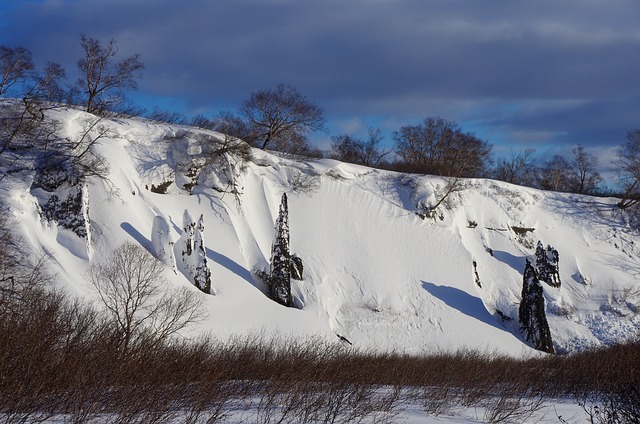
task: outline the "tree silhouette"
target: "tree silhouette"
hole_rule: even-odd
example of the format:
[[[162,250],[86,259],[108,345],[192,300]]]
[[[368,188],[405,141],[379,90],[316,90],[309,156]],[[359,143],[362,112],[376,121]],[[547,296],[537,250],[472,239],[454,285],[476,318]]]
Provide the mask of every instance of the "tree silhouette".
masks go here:
[[[84,56],[77,62],[81,75],[76,84],[85,103],[87,112],[102,115],[118,103],[124,102],[123,90],[137,88],[136,78],[138,78],[137,72],[144,68],[139,54],[134,54],[117,63],[113,63],[118,53],[115,40],[111,39],[106,46],[96,39],[87,36],[83,34],[81,40]]]
[[[262,143],[258,146],[264,149],[273,146],[278,150],[296,153],[296,149],[306,145],[306,137],[309,133],[323,129],[325,122],[325,116],[321,108],[310,102],[294,88],[281,84],[274,90],[265,90],[252,93],[249,99],[245,101],[240,110],[240,114],[248,125],[246,132],[253,135],[257,140],[246,140]]]

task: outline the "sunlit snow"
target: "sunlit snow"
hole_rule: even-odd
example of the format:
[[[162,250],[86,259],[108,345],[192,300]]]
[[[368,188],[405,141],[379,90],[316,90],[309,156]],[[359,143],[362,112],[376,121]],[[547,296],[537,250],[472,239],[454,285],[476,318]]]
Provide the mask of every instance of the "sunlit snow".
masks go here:
[[[191,285],[183,272],[176,272],[169,244],[180,240],[185,210],[191,217],[203,216],[206,260],[211,271],[212,295],[201,293],[211,316],[192,330],[193,336],[209,332],[218,337],[259,332],[285,334],[294,337],[321,336],[340,344],[341,336],[356,348],[421,353],[467,347],[518,355],[533,353],[519,331],[517,320],[525,258],[533,258],[538,240],[558,250],[561,288],[544,285],[547,315],[556,351],[565,352],[625,340],[638,333],[640,255],[638,234],[626,224],[626,216],[614,206],[617,200],[541,191],[491,180],[462,180],[462,187],[434,218],[421,219],[416,212],[435,203],[447,182],[443,178],[395,173],[329,160],[293,160],[255,149],[253,161],[226,166],[206,161],[207,152],[222,135],[193,128],[132,119],[103,120],[109,134],[95,147],[110,163],[109,181],[88,180],[90,246],[75,234],[43,219],[38,212],[38,189],[32,189],[29,171],[9,176],[0,188],[20,229],[36,251],[45,253],[61,284],[77,295],[92,296],[83,274],[90,262],[104,260],[115,247],[128,240],[139,243],[167,264],[166,276],[172,285]],[[276,217],[282,193],[288,193],[291,251],[304,261],[304,280],[292,280],[293,302],[301,308],[285,308],[268,299],[255,271],[268,271]],[[64,136],[79,137],[96,117],[74,110],[53,111],[64,123]],[[165,194],[153,193],[150,188],[172,180]],[[227,188],[235,180],[237,197]]]

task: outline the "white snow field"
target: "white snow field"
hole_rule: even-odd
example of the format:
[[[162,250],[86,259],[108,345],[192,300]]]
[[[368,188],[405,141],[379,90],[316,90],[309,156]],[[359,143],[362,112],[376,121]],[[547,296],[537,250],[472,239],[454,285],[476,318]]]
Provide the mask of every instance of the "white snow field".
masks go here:
[[[39,210],[44,191],[32,187],[33,170],[7,176],[0,187],[2,197],[34,251],[45,253],[60,285],[81,296],[92,296],[83,274],[90,263],[104,260],[115,247],[128,240],[143,245],[167,264],[166,275],[171,285],[191,285],[181,267],[173,265],[172,250],[158,245],[180,240],[185,210],[195,223],[202,215],[202,236],[214,294],[202,294],[210,315],[206,321],[191,329],[191,336],[208,333],[220,338],[259,332],[297,337],[318,336],[341,343],[339,335],[357,348],[424,354],[437,351],[470,348],[521,356],[536,353],[524,341],[518,329],[517,318],[525,259],[533,257],[538,240],[557,249],[562,286],[558,289],[544,284],[547,315],[556,352],[570,352],[623,341],[638,334],[640,298],[640,238],[612,199],[541,191],[486,179],[462,179],[460,188],[434,218],[419,218],[419,205],[433,205],[443,194],[447,181],[437,177],[395,173],[328,160],[289,159],[254,148],[252,161],[244,163],[234,158],[207,160],[221,134],[184,126],[161,124],[139,119],[105,119],[97,123],[94,116],[70,108],[49,112],[64,123],[61,135],[72,140],[104,133],[93,148],[109,161],[109,180],[88,179],[84,200],[89,236],[83,239],[56,222],[43,220]],[[285,308],[267,298],[254,270],[268,270],[276,216],[282,193],[288,193],[292,252],[304,260],[304,280],[291,282],[296,308]],[[151,187],[170,182],[165,194],[151,192]],[[234,181],[237,195],[228,191]]]

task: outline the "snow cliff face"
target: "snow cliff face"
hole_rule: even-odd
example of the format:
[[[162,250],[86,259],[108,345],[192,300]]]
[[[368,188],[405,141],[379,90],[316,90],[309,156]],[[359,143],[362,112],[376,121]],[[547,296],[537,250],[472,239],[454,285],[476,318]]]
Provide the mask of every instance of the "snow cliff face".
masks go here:
[[[195,332],[209,332],[220,337],[257,332],[289,334],[293,337],[318,336],[351,343],[354,347],[421,353],[460,348],[481,348],[517,355],[533,352],[520,330],[518,315],[526,259],[534,261],[538,241],[557,250],[560,287],[542,284],[548,323],[556,352],[572,351],[634,338],[640,323],[640,255],[638,234],[626,224],[624,214],[615,208],[616,200],[540,191],[490,180],[462,180],[458,189],[432,213],[424,215],[447,191],[447,181],[436,177],[400,174],[327,160],[291,160],[254,149],[252,161],[245,162],[229,153],[212,159],[222,135],[193,128],[119,119],[103,121],[109,133],[93,146],[110,163],[109,181],[89,179],[81,197],[89,202],[79,210],[86,215],[86,238],[66,226],[65,220],[45,214],[41,206],[49,194],[32,189],[33,170],[6,177],[0,192],[34,251],[46,253],[61,285],[80,295],[91,296],[82,272],[93,261],[105,260],[111,250],[126,240],[140,243],[167,265],[167,276],[174,284],[195,287],[190,275],[209,276],[214,295],[202,293],[211,315]],[[305,260],[302,280],[291,280],[292,301],[299,308],[288,308],[271,301],[256,272],[269,270],[275,223],[283,192],[288,196],[290,249]],[[91,116],[72,110],[55,113],[68,133],[81,132]],[[184,260],[188,238],[197,255]],[[197,224],[194,215],[208,225]]]

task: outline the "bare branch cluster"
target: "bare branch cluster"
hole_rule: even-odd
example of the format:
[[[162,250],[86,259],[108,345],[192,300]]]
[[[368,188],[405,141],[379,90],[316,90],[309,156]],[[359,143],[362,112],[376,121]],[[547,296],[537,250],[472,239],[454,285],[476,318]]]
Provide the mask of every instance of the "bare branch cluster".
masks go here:
[[[510,183],[520,185],[530,186],[534,185],[536,180],[535,149],[531,148],[527,148],[519,151],[511,150],[508,156],[499,158],[494,171],[494,178]]]
[[[294,88],[280,83],[275,90],[263,90],[252,93],[240,108],[240,114],[247,122],[252,130],[261,141],[260,148],[265,149],[273,145],[279,150],[295,153],[288,149],[282,148],[295,142],[299,143],[303,141],[308,133],[324,129],[325,117],[322,109],[310,102]]]
[[[113,38],[104,46],[100,40],[81,34],[81,43],[84,55],[77,63],[82,76],[75,82],[88,112],[101,115],[112,109],[117,104],[123,102],[123,91],[137,88],[138,72],[144,68],[139,53],[129,56],[118,62],[114,62],[119,51]]]
[[[12,48],[4,46],[0,46],[0,96],[3,96],[7,93],[15,86],[19,86],[26,82],[29,77],[29,73],[34,69],[31,52],[24,48],[20,47]]]
[[[464,132],[454,123],[438,117],[426,117],[422,124],[404,126],[394,133],[394,139],[396,151],[407,171],[444,176],[459,177],[472,177],[484,175],[490,161],[491,145],[470,133]]]
[[[571,151],[572,155],[569,159],[557,154],[544,161],[540,166],[536,165],[537,158],[533,147],[518,151],[512,151],[508,156],[500,158],[493,172],[493,176],[497,179],[515,184],[562,192],[569,192],[581,194],[595,194],[599,193],[602,178],[598,172],[599,164],[597,157],[587,151],[583,145],[576,145]]]
[[[157,343],[161,343],[190,325],[205,318],[205,312],[197,293],[186,288],[170,288],[164,276],[165,266],[137,243],[126,242],[112,252],[111,256],[104,262],[91,265],[88,270],[87,278],[95,290],[96,294],[122,339],[122,349],[125,353],[133,346],[152,339]]]
[[[368,138],[363,140],[353,136],[345,134],[332,137],[331,150],[330,157],[341,161],[359,164],[371,167],[377,167],[382,164],[385,157],[391,153],[391,149],[382,149],[382,143],[383,139],[381,130],[374,128],[368,128]]]
[[[618,155],[617,163],[619,170],[620,177],[620,182],[623,192],[623,198],[619,204],[620,208],[625,209],[640,203],[640,129],[638,129],[627,133],[627,141],[620,149]]]

